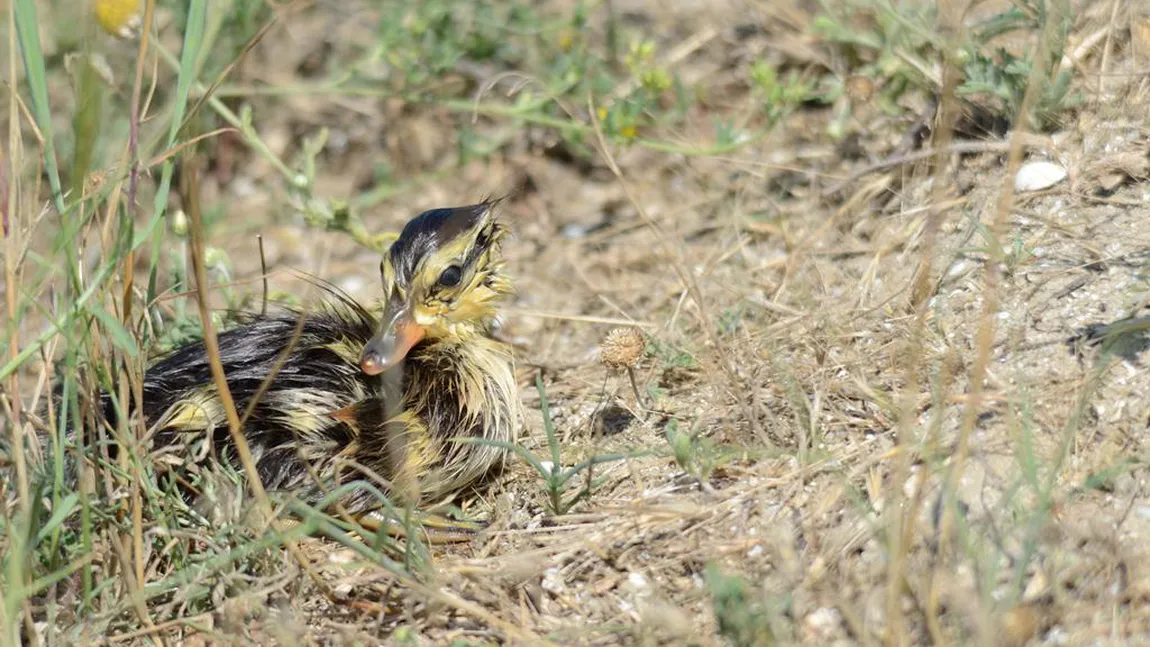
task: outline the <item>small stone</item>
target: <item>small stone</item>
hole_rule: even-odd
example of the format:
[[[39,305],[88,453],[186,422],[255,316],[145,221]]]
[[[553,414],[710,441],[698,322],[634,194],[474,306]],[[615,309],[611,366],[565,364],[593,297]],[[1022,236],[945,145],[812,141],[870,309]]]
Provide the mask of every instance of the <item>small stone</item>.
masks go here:
[[[875,85],[873,80],[863,75],[853,75],[848,77],[844,85],[844,90],[851,101],[857,104],[861,104],[870,101],[875,91]]]
[[[1001,637],[1005,645],[1020,647],[1030,642],[1040,629],[1041,619],[1039,611],[1034,605],[1025,604],[1016,607],[1003,615],[1001,622]]]
[[[908,501],[916,497],[920,485],[919,480],[920,478],[921,466],[916,465],[911,467],[910,474],[903,486],[903,492],[904,498]]]
[[[556,567],[545,570],[540,587],[549,592],[557,594],[565,590],[566,586],[561,574],[560,569]]]
[[[177,236],[184,237],[188,234],[188,219],[184,211],[182,209],[174,212],[171,221],[171,226],[172,230]]]
[[[1037,569],[1026,585],[1023,595],[1023,600],[1035,600],[1046,594],[1049,588],[1049,583],[1044,573],[1041,569]]]
[[[337,585],[333,588],[333,592],[336,598],[340,600],[347,600],[353,589],[353,585],[348,582],[344,582]]]
[[[1062,167],[1051,162],[1041,161],[1024,164],[1018,171],[1015,180],[1015,190],[1019,192],[1031,192],[1044,190],[1054,186],[1067,178],[1068,172]]]
[[[809,641],[824,642],[837,638],[842,624],[842,618],[840,612],[835,608],[822,607],[808,614],[804,621],[805,632]]]
[[[356,558],[356,554],[348,548],[343,550],[337,550],[328,554],[327,558],[329,563],[339,565],[344,565],[352,563]]]
[[[578,224],[568,224],[562,228],[561,234],[564,238],[573,239],[577,239],[585,237],[588,232],[588,227]]]

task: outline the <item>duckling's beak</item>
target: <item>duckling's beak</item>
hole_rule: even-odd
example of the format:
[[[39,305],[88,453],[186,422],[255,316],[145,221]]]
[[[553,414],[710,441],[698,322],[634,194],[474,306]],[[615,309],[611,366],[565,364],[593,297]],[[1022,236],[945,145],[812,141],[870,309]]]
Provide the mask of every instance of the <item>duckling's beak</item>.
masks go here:
[[[378,375],[391,368],[404,359],[408,352],[425,336],[426,330],[417,324],[412,317],[410,307],[406,304],[392,301],[385,310],[378,330],[365,346],[361,356],[360,368],[367,375]]]

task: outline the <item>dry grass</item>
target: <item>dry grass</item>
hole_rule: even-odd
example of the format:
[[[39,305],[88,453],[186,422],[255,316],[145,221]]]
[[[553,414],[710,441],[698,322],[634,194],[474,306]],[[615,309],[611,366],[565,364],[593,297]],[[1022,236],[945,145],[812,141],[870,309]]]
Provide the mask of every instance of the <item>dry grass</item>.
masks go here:
[[[9,96],[0,191],[9,225],[4,244],[9,372],[3,375],[5,475],[3,644],[388,644],[407,645],[1138,644],[1150,640],[1150,488],[1146,466],[1150,405],[1143,322],[1150,306],[1150,15],[1135,2],[1073,3],[1065,44],[1056,23],[987,38],[1007,53],[1050,51],[1049,64],[1026,69],[1010,98],[958,94],[967,62],[930,59],[911,5],[892,23],[879,2],[830,2],[817,14],[800,2],[707,6],[610,2],[594,5],[581,27],[569,2],[533,4],[539,37],[494,28],[491,16],[459,10],[453,19],[498,36],[499,55],[415,78],[425,62],[363,57],[391,23],[409,28],[417,10],[385,22],[367,2],[299,7],[220,28],[221,57],[199,77],[220,106],[192,91],[178,147],[204,133],[197,159],[164,145],[130,154],[137,137],[108,135],[78,221],[54,214],[29,101]],[[138,449],[89,475],[70,512],[32,545],[16,529],[39,498],[62,510],[69,493],[29,490],[39,461],[56,450],[19,441],[53,423],[44,411],[52,383],[80,393],[137,388],[149,351],[176,342],[198,304],[191,284],[215,283],[214,305],[258,309],[262,292],[306,301],[311,295],[289,267],[323,277],[365,301],[376,296],[377,238],[419,211],[511,191],[504,213],[516,236],[505,246],[518,291],[497,334],[514,345],[527,410],[539,412],[541,376],[567,468],[605,455],[629,455],[579,473],[572,494],[590,480],[590,494],[559,516],[537,470],[519,460],[486,491],[458,503],[492,527],[469,544],[396,554],[353,538],[330,517],[269,530],[268,517],[288,513],[251,497],[234,474],[197,511],[177,502],[151,478],[151,455],[132,425],[103,431]],[[140,128],[140,142],[166,130],[175,70],[153,54],[137,64],[135,43],[98,41],[120,84],[103,106]],[[142,232],[153,212],[165,154],[202,164],[197,210],[185,203],[195,244],[171,227],[159,246],[117,253],[118,207]],[[630,375],[599,364],[599,344],[609,329],[631,323],[648,337],[647,353]],[[613,85],[559,92],[563,49],[603,51]],[[1015,168],[1031,159],[1051,159],[1069,170],[1069,179],[1041,192],[1015,193]],[[665,87],[637,118],[610,100],[661,86],[659,71],[677,77],[689,98],[680,105]],[[944,4],[944,24],[968,26],[1012,3]],[[1066,69],[1081,103],[1054,104],[1042,80]],[[73,113],[68,76],[52,68],[49,89],[63,124]],[[845,42],[837,28],[889,38],[891,60]],[[160,7],[155,46],[179,52],[176,12]],[[529,413],[524,449],[548,455],[541,415]],[[63,319],[64,304],[95,284],[83,307],[107,312]],[[787,99],[807,82],[827,103]],[[82,245],[59,245],[55,228],[75,227]],[[1128,334],[1105,337],[1100,327],[1129,317]],[[1005,137],[978,108],[1013,120]],[[379,83],[337,84],[349,69]],[[645,60],[632,39],[658,45]],[[157,160],[130,173],[130,159]],[[5,75],[23,78],[15,58]]]

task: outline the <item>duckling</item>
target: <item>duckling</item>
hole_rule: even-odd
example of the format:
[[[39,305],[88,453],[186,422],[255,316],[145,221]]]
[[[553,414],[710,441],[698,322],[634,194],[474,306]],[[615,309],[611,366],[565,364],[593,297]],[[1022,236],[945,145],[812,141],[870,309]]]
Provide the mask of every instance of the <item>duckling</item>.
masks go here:
[[[219,357],[239,414],[253,407],[242,428],[261,479],[268,490],[287,491],[313,505],[339,484],[359,480],[370,482],[404,503],[425,504],[440,502],[477,483],[506,460],[506,443],[514,443],[522,419],[510,348],[490,336],[498,302],[512,290],[499,249],[507,228],[496,219],[494,200],[479,204],[426,211],[407,223],[380,263],[383,292],[380,305],[372,311],[339,294],[310,311],[254,316],[218,336]],[[178,455],[188,438],[209,438],[219,457],[240,465],[203,342],[193,343],[168,354],[145,371],[141,408],[160,464],[182,462]],[[348,512],[363,515],[379,505],[377,498],[359,487],[339,501]],[[111,403],[105,400],[105,415],[115,417]]]

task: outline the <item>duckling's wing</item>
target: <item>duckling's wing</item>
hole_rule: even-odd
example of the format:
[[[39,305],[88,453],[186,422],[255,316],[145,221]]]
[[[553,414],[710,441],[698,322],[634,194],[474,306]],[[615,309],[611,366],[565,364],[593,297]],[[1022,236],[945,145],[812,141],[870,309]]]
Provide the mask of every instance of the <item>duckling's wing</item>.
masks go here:
[[[353,451],[360,428],[335,412],[355,404],[380,398],[380,380],[366,375],[358,367],[358,354],[372,332],[372,321],[367,314],[330,308],[306,315],[297,338],[298,318],[289,314],[256,318],[219,336],[219,356],[238,414],[252,411],[244,423],[244,433],[264,483],[270,489],[296,488],[310,479],[308,469],[332,463],[335,458]],[[196,436],[210,439],[224,455],[234,459],[236,454],[203,342],[186,346],[161,359],[145,373],[143,411],[159,451],[176,448]]]

